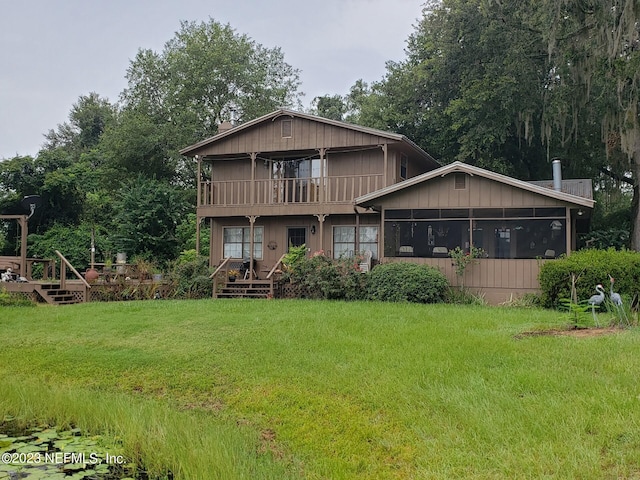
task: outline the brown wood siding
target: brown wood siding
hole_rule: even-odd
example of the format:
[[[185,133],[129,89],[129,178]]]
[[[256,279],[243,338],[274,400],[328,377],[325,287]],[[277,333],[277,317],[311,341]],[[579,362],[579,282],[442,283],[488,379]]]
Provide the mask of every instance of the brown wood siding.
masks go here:
[[[333,153],[329,151],[327,155],[327,168],[329,176],[345,176],[375,174],[381,174],[383,170],[383,151],[378,147],[362,151],[348,152],[339,152]]]
[[[251,161],[248,157],[245,159],[238,159],[230,161],[216,161],[213,165],[213,181],[219,181],[244,180],[251,180]]]
[[[418,208],[469,208],[530,207],[565,206],[563,202],[491,180],[486,178],[466,176],[467,188],[458,191],[454,187],[455,176],[451,174],[440,178],[436,178],[410,189],[389,195],[382,201],[386,209],[401,208],[399,209]]]
[[[202,155],[230,155],[251,152],[277,152],[325,148],[336,148],[361,147],[394,142],[386,138],[371,134],[301,118],[292,118],[292,138],[282,138],[281,119],[291,119],[287,116],[282,116],[268,122],[264,122],[247,129],[235,135],[231,135],[203,148],[197,154]]]

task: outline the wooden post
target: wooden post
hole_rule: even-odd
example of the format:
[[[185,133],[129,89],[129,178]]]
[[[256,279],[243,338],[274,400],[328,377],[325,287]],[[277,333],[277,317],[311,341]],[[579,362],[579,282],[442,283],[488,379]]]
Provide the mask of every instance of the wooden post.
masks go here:
[[[254,254],[254,227],[255,221],[259,216],[251,215],[253,216],[246,216],[249,220],[250,224],[250,241],[249,264],[249,280],[252,281],[254,280],[253,276]]]
[[[251,206],[255,204],[256,179],[256,163],[257,153],[253,152],[250,154],[251,162],[251,183],[250,202]]]
[[[389,185],[388,180],[388,151],[387,144],[386,144],[381,145],[381,146],[383,153],[383,187],[385,187]]]
[[[21,248],[20,271],[20,276],[27,276],[26,268],[27,260],[27,248],[28,226],[28,216],[24,215],[19,218],[19,220],[21,231]]]
[[[200,227],[200,223],[201,219],[197,214],[196,216],[196,240],[195,247],[197,255],[201,254],[200,253],[200,234],[201,236]]]
[[[316,214],[314,215],[318,218],[319,224],[319,233],[320,239],[319,246],[319,250],[324,250],[323,244],[324,242],[324,224],[325,218],[329,215],[325,214]]]

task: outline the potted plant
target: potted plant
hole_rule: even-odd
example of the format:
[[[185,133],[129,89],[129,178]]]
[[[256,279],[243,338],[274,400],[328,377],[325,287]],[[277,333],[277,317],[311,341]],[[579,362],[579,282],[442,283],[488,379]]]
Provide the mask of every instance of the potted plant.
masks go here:
[[[241,273],[237,270],[233,269],[228,271],[228,278],[230,282],[234,282],[236,279],[240,274]]]

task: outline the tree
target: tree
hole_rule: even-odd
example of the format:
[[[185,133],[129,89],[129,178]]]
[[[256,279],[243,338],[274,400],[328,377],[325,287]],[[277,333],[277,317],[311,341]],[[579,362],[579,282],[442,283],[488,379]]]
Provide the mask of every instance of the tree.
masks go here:
[[[63,146],[67,151],[82,152],[97,146],[104,131],[114,120],[115,109],[107,99],[101,98],[97,93],[93,92],[86,96],[81,96],[73,106],[69,114],[69,122],[58,125],[57,130],[50,130],[45,136],[47,141],[44,150],[52,150]]]
[[[606,146],[607,163],[600,167],[601,172],[630,184],[633,189],[631,247],[635,250],[640,250],[640,123],[638,107],[640,100],[640,4],[633,0],[544,0],[537,4],[537,10],[531,18],[534,28],[538,29],[547,40],[548,53],[553,63],[554,88],[549,90],[547,123],[551,132],[556,125],[570,125],[569,131],[577,137],[578,119],[586,119],[601,128],[600,143]]]
[[[325,118],[341,121],[343,120],[347,109],[343,96],[337,95],[330,96],[328,95],[321,96],[315,97],[312,103],[311,112]]]
[[[116,230],[113,236],[113,241],[118,251],[125,252],[131,257],[140,256],[158,263],[164,263],[177,257],[179,244],[176,235],[177,226],[188,211],[187,205],[180,191],[164,183],[139,175],[123,186],[115,197],[114,211]]]
[[[150,50],[140,50],[127,71],[128,86],[122,94],[123,108],[117,124],[107,132],[104,144],[105,151],[120,170],[129,173],[144,173],[159,179],[176,180],[181,163],[178,151],[182,148],[217,133],[217,126],[226,119],[240,122],[255,118],[283,106],[299,105],[299,72],[286,63],[280,48],[267,49],[244,35],[239,35],[229,26],[211,20],[205,23],[182,22],[180,29],[159,54]]]

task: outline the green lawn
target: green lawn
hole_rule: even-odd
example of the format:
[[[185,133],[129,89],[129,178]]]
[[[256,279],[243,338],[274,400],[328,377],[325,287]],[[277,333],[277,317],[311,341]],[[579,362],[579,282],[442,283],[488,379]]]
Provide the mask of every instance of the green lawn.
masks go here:
[[[133,459],[139,459],[155,473],[169,469],[182,479],[247,478],[367,479],[640,478],[640,329],[590,338],[545,335],[518,337],[518,333],[568,324],[560,312],[507,308],[271,300],[267,301],[206,300],[97,303],[65,307],[4,308],[0,314],[0,413],[65,424],[116,437]]]

